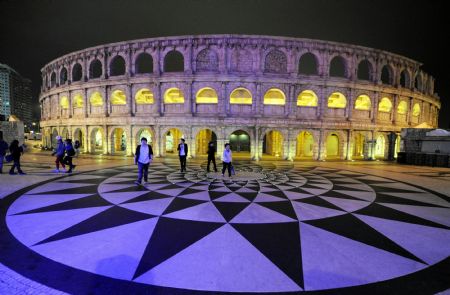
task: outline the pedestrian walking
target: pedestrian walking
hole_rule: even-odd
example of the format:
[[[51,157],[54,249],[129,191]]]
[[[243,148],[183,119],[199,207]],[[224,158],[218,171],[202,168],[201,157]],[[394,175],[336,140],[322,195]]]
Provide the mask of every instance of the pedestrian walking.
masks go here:
[[[215,158],[216,149],[214,145],[214,142],[210,141],[208,145],[208,149],[207,154],[208,154],[207,167],[207,172],[210,172],[210,163],[212,162],[214,167],[214,171],[217,172],[217,168]]]
[[[75,154],[75,150],[73,146],[72,141],[71,139],[66,139],[65,144],[65,156],[63,160],[64,164],[68,165],[69,166],[69,170],[65,173],[72,173],[73,169],[77,166],[75,165],[73,165],[72,161]]]
[[[56,135],[57,144],[56,142],[56,147],[53,153],[52,152],[52,156],[54,156],[56,155],[55,163],[56,165],[56,169],[52,171],[58,173],[58,172],[65,172],[65,165],[63,159],[64,159],[65,151],[65,146],[62,140],[62,137],[58,135],[57,137]],[[61,164],[62,170],[63,171],[60,171],[60,169],[59,168]]]
[[[181,138],[177,148],[179,156],[180,164],[181,168],[181,172],[185,172],[186,170],[186,158],[188,154],[188,146],[185,142],[185,138]]]
[[[4,173],[3,172],[3,166],[4,158],[8,149],[8,145],[6,141],[3,140],[3,132],[0,131],[0,174]]]
[[[223,164],[222,173],[222,177],[224,177],[225,170],[228,170],[228,176],[231,177],[232,175],[231,171],[232,159],[232,154],[229,143],[226,143],[222,158]]]
[[[9,174],[12,175],[16,174],[14,171],[16,167],[19,175],[25,175],[25,173],[21,170],[20,159],[21,155],[23,154],[24,150],[22,146],[19,146],[19,141],[17,140],[13,140],[10,145],[9,148],[13,161],[13,164],[10,169]]]
[[[134,182],[139,185],[140,185],[142,181],[142,178],[144,178],[144,183],[148,183],[148,172],[149,166],[153,159],[153,151],[151,146],[147,142],[147,138],[143,137],[141,139],[141,144],[136,147],[135,158],[135,162],[138,166],[138,179]]]

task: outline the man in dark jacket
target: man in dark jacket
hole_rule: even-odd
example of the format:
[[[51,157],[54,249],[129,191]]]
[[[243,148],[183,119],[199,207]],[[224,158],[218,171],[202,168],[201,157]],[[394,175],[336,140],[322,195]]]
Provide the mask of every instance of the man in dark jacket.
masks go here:
[[[65,146],[62,140],[62,137],[58,135],[57,137],[56,135],[57,144],[56,142],[56,147],[51,156],[56,155],[55,163],[56,165],[56,169],[54,170],[53,171],[57,173],[60,172],[59,165],[61,164],[63,172],[65,172],[65,165],[63,160],[65,153]]]
[[[208,145],[208,150],[207,152],[208,156],[207,165],[207,172],[210,172],[210,166],[211,160],[214,166],[214,171],[217,172],[216,162],[215,159],[215,155],[216,149],[213,142],[211,140]]]
[[[8,145],[3,139],[3,132],[0,131],[0,174],[2,173],[3,165],[4,158],[8,149]]]
[[[134,182],[139,185],[140,185],[142,180],[143,177],[146,184],[148,181],[148,171],[149,165],[151,162],[153,158],[153,153],[151,145],[147,144],[147,140],[144,136],[141,139],[141,145],[138,145],[136,149],[135,156],[135,162],[138,166],[138,179]]]
[[[186,171],[186,158],[188,154],[188,146],[185,142],[185,138],[181,138],[177,149],[180,161],[181,171],[181,172]]]

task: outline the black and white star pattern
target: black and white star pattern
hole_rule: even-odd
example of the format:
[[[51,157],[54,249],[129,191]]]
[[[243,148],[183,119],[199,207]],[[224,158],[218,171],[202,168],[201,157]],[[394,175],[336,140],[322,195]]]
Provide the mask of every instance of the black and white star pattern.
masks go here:
[[[5,217],[8,229],[16,239],[28,249],[60,265],[126,282],[130,285],[162,287],[162,293],[171,294],[172,290],[224,292],[273,293],[333,290],[399,280],[411,274],[423,272],[437,264],[447,261],[450,254],[450,205],[448,197],[420,187],[382,177],[344,170],[289,163],[242,162],[236,165],[237,175],[232,179],[213,173],[206,173],[205,163],[191,161],[187,173],[180,173],[176,162],[166,161],[151,164],[149,172],[149,183],[135,186],[136,168],[132,166],[106,169],[64,177],[26,190],[11,203]]]

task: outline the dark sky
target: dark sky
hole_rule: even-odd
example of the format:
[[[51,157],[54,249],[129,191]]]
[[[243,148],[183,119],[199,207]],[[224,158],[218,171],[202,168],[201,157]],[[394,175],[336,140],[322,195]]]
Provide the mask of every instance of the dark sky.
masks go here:
[[[436,78],[436,90],[441,98],[442,106],[439,123],[441,128],[450,128],[450,77],[448,51],[443,40],[448,41],[450,30],[446,28],[448,21],[448,14],[443,1],[410,1],[316,0],[312,1],[290,0],[224,0],[220,1],[204,0],[157,1],[143,0],[0,0],[0,63],[8,64],[26,77],[32,79],[37,99],[40,85],[40,68],[51,60],[69,52],[105,43],[150,37],[193,34],[237,33],[300,37],[321,39],[349,43],[386,50],[406,56],[424,63],[423,69]]]

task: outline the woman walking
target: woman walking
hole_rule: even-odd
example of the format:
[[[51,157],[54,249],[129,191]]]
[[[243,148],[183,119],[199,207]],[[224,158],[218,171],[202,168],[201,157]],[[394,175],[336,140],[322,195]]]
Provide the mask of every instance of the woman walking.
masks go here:
[[[222,175],[223,178],[224,176],[225,170],[228,169],[228,176],[230,177],[232,176],[231,171],[232,154],[229,143],[226,143],[222,158],[223,162]]]
[[[14,139],[10,145],[9,149],[13,159],[13,164],[10,169],[9,174],[12,175],[16,174],[14,171],[15,167],[17,167],[18,174],[22,175],[26,175],[25,174],[21,169],[20,162],[20,158],[24,151],[22,146],[19,146],[19,141]]]

